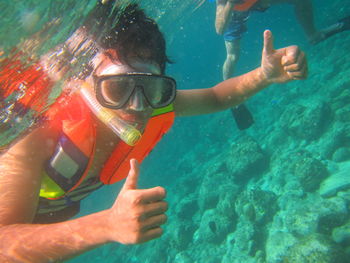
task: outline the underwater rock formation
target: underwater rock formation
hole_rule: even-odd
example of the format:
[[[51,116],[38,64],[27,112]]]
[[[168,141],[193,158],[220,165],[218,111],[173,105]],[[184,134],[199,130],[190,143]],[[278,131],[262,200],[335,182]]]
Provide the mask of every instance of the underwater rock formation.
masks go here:
[[[192,198],[185,198],[179,202],[176,208],[176,213],[178,217],[182,220],[190,220],[199,209],[198,204],[196,199]]]
[[[289,247],[292,247],[297,241],[296,237],[290,233],[281,231],[276,229],[275,231],[270,231],[266,243],[266,262],[270,262],[268,263],[275,262],[281,262],[281,261]]]
[[[301,184],[304,191],[308,192],[312,192],[319,188],[320,184],[329,174],[327,169],[324,164],[307,153],[302,153],[297,155],[292,165],[293,167],[293,173],[299,180]]]
[[[281,116],[281,120],[280,122],[281,126],[290,136],[295,137],[301,139],[309,140],[313,140],[319,138],[325,130],[326,127],[330,124],[332,115],[330,107],[325,102],[320,102],[313,105],[314,106],[307,107],[297,104],[287,107]]]
[[[243,192],[239,195],[235,203],[235,209],[237,214],[244,217],[246,220],[260,224],[265,224],[270,221],[276,212],[278,208],[277,203],[277,199],[275,194],[271,192],[264,191],[258,188],[254,189],[250,189]]]
[[[177,263],[193,263],[193,259],[185,252],[180,252],[182,253],[178,253],[175,257],[174,261]]]
[[[178,224],[174,225],[173,229],[171,233],[171,241],[172,247],[177,248],[175,249],[181,250],[186,249],[189,244],[193,241],[193,235],[196,229],[194,224],[190,221],[185,221]]]
[[[335,113],[335,120],[342,122],[350,122],[350,111],[349,107],[350,103],[350,89],[349,91],[350,83],[346,83],[341,86],[342,89],[336,91],[334,95],[335,96],[330,97],[334,99],[331,100],[331,106]]]
[[[347,137],[346,125],[342,123],[336,122],[332,127],[331,129],[327,130],[327,132],[323,134],[319,141],[319,145],[323,146],[319,147],[318,151],[320,155],[321,156],[326,159],[333,159],[333,155],[339,148],[343,147],[348,144],[350,145],[350,141]]]
[[[235,231],[231,237],[232,255],[228,253],[227,257],[239,254],[245,254],[255,258],[265,258],[264,245],[267,233],[267,227],[278,209],[276,197],[274,193],[266,191],[257,188],[243,191],[237,198],[235,205],[235,209],[238,216],[239,216],[237,225]],[[260,256],[256,256],[258,252]],[[233,262],[239,262],[238,260]]]
[[[343,162],[349,160],[350,160],[350,149],[346,147],[340,147],[334,152],[332,156],[332,160],[336,162]],[[349,114],[350,116],[350,113]]]
[[[253,177],[258,175],[265,171],[269,164],[269,160],[268,156],[264,153],[258,143],[252,138],[248,136],[244,136],[238,141],[231,145],[231,153],[227,160],[226,164],[229,171],[238,181],[244,181],[248,180]]]
[[[350,187],[350,182],[349,178],[350,172],[350,162],[344,162],[339,164],[339,168],[338,172],[334,173],[329,177],[322,182],[319,191],[321,196],[324,197],[329,197],[337,194],[338,191],[349,189]]]
[[[307,236],[302,239],[289,249],[285,257],[284,258],[283,263],[344,263],[348,262],[344,252],[342,248],[335,243],[326,236],[318,234],[312,234]]]
[[[334,229],[332,233],[332,237],[335,242],[338,243],[348,243],[346,244],[350,245],[350,220],[348,223],[340,227]]]
[[[219,211],[214,209],[209,209],[211,210],[206,210],[201,219],[200,225],[198,229],[194,235],[194,242],[203,242],[219,244],[226,238],[228,233],[232,232],[234,228],[233,222],[224,214],[220,213]]]

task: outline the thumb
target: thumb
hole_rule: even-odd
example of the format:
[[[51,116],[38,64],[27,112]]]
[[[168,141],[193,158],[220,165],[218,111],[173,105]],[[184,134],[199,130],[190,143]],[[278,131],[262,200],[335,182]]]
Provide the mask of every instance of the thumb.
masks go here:
[[[273,44],[273,36],[271,31],[269,30],[265,30],[264,33],[264,44],[263,51],[265,54],[269,54],[273,53],[274,49]]]
[[[137,185],[139,174],[139,164],[137,160],[135,159],[131,159],[130,162],[130,169],[127,177],[122,189],[124,190],[129,189],[137,189]]]

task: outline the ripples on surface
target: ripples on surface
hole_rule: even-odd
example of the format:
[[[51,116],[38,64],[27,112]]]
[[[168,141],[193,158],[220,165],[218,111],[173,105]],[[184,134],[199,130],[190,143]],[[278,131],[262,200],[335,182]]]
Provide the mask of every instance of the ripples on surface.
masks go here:
[[[0,36],[0,150],[12,142],[37,122],[45,111],[62,92],[62,83],[68,78],[81,71],[94,54],[94,48],[89,49],[89,52],[74,52],[80,55],[74,58],[74,67],[67,72],[60,71],[60,80],[53,82],[48,78],[49,72],[43,70],[38,58],[44,54],[54,51],[51,55],[50,65],[46,65],[47,69],[51,70],[51,75],[57,75],[57,67],[61,67],[60,63],[73,63],[73,61],[66,58],[59,44],[65,41],[87,17],[95,4],[96,0],[84,0],[80,1],[70,0],[60,1],[54,0],[44,1],[32,0],[24,1],[0,1],[0,7],[2,14],[0,21],[2,28]],[[200,0],[187,1],[153,0],[143,0],[133,1],[119,0],[117,8],[121,10],[130,3],[139,3],[160,25],[166,26],[182,19],[188,15],[200,4]],[[89,21],[93,31],[97,32],[101,29],[93,21]],[[168,36],[172,34],[167,32]]]

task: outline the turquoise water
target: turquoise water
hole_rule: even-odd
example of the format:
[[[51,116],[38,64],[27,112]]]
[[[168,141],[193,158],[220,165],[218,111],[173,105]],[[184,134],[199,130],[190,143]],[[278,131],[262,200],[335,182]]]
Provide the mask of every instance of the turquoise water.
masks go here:
[[[142,164],[139,187],[145,188],[160,185],[166,188],[169,205],[168,218],[164,235],[158,239],[138,246],[126,246],[118,244],[109,244],[86,253],[67,262],[170,263],[212,263],[289,262],[298,263],[341,262],[339,258],[350,259],[350,218],[349,213],[350,191],[350,87],[349,31],[339,34],[315,46],[310,47],[288,4],[271,7],[265,14],[253,13],[249,21],[249,29],[243,40],[241,57],[235,74],[241,74],[259,66],[263,31],[267,27],[274,33],[276,48],[296,44],[307,52],[309,63],[309,79],[272,86],[250,99],[247,103],[255,118],[255,124],[246,131],[238,131],[230,111],[199,117],[178,118],[172,129]],[[184,14],[174,8],[179,6],[166,1],[157,9],[151,2],[141,1],[156,16],[169,43],[169,55],[176,63],[168,66],[167,73],[176,78],[180,89],[204,88],[213,86],[221,80],[221,68],[225,53],[222,37],[216,35],[214,29],[215,4],[207,3],[193,13],[196,2],[183,7]],[[317,26],[321,27],[350,14],[350,6],[339,0],[315,1],[315,16]],[[111,207],[121,185],[116,184],[99,190],[83,201],[81,215]],[[17,36],[11,36],[8,41],[15,44]],[[169,15],[174,9],[177,16]]]

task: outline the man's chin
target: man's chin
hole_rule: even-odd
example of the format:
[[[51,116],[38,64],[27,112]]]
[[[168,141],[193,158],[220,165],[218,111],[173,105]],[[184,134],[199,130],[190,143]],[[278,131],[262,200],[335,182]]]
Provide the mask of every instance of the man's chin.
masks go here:
[[[127,124],[132,126],[141,132],[143,132],[147,124],[147,122],[136,121],[124,120]]]
[[[143,131],[145,128],[149,120],[150,116],[149,117],[143,116],[138,116],[131,114],[119,114],[119,118],[128,124],[132,126],[140,131]]]

